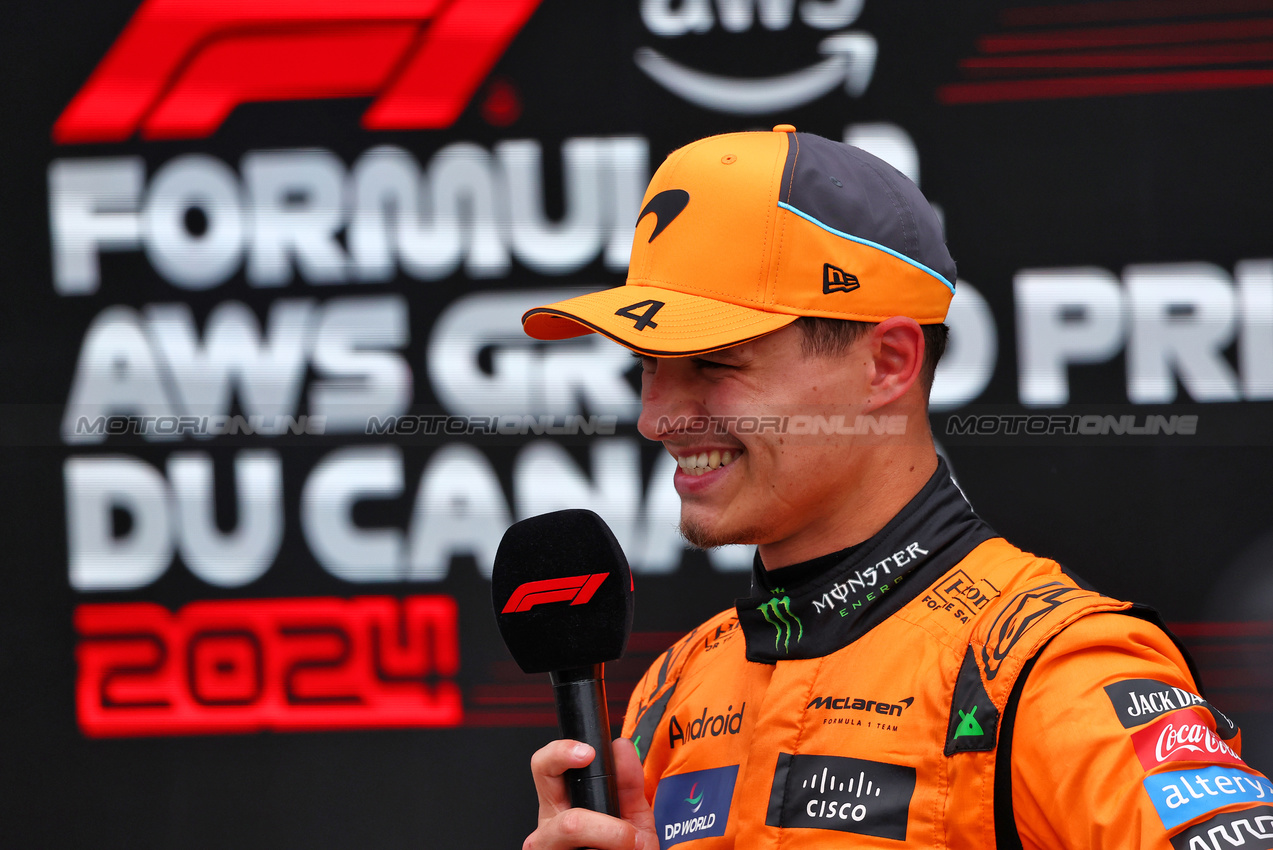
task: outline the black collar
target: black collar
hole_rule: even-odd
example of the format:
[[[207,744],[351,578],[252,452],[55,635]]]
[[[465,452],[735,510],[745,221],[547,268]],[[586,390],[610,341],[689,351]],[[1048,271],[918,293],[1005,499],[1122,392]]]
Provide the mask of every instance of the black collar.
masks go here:
[[[999,536],[975,514],[950,477],[945,461],[939,459],[938,468],[922,489],[876,536],[838,554],[842,556],[810,576],[802,564],[784,569],[784,575],[802,577],[794,584],[768,589],[759,555],[754,559],[752,595],[735,603],[746,641],[748,660],[767,663],[788,659],[823,657],[848,645],[916,597],[984,541]],[[807,564],[826,563],[826,555]]]

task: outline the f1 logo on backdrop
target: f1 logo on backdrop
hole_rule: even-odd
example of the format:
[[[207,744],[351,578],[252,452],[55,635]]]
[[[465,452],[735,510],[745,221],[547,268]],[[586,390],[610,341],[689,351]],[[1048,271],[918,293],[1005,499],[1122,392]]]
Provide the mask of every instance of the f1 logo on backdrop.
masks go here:
[[[538,5],[540,0],[145,0],[114,45],[53,126],[53,139],[60,144],[125,141],[139,131],[145,139],[205,138],[213,133],[239,104],[264,101],[376,96],[362,120],[368,130],[439,129],[453,124],[487,74]]]

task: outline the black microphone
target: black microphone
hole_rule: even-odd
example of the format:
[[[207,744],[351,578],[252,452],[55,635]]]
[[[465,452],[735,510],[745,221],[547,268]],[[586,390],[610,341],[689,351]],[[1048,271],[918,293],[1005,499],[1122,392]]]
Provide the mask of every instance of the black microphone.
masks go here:
[[[587,767],[567,771],[566,780],[572,806],[620,816],[603,674],[604,662],[618,659],[625,649],[633,618],[633,583],[628,563],[613,533],[598,515],[588,510],[564,510],[529,518],[511,526],[503,536],[494,561],[492,594],[499,630],[516,663],[528,674],[550,672],[562,736],[592,745],[597,756]]]

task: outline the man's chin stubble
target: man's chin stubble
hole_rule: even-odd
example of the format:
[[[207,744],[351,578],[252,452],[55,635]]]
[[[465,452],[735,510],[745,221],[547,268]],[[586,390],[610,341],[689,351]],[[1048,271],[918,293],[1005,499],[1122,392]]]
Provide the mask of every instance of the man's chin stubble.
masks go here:
[[[732,544],[752,544],[761,542],[761,535],[758,529],[746,529],[739,531],[719,531],[689,520],[682,519],[679,526],[679,531],[689,544],[700,549],[709,549]]]

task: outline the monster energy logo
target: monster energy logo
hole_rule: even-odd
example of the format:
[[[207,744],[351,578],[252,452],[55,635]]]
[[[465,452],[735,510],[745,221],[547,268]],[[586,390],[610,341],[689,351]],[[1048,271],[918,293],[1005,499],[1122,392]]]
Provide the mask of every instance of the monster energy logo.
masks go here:
[[[792,620],[798,629],[797,638],[797,644],[803,637],[803,628],[800,620],[791,610],[789,596],[783,596],[770,599],[759,606],[759,610],[768,622],[774,626],[777,632],[775,640],[775,651],[781,642],[784,652],[789,652],[789,644],[792,628]]]

